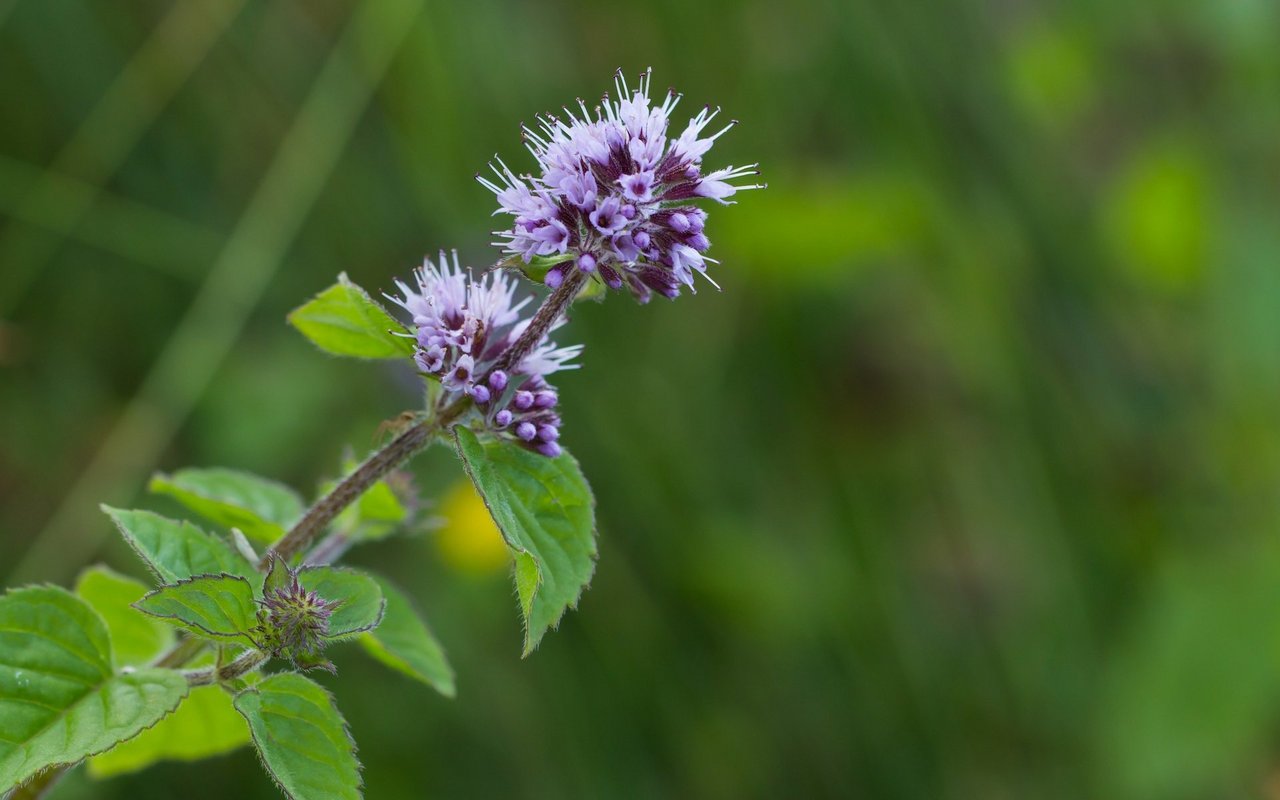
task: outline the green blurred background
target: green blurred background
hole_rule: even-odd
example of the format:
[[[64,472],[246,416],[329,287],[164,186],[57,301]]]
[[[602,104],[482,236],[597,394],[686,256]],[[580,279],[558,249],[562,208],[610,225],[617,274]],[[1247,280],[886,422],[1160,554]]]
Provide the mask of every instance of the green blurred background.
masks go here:
[[[598,497],[602,560],[578,611],[523,662],[516,604],[505,570],[482,558],[484,527],[465,525],[355,553],[413,587],[460,673],[453,703],[344,651],[334,686],[362,749],[368,797],[1280,798],[1280,8],[1273,0],[1145,2],[1008,0],[597,3],[0,0],[0,571],[9,581],[67,581],[94,559],[137,573],[96,503],[174,509],[141,493],[151,470],[225,464],[311,487],[335,471],[344,447],[372,448],[379,423],[418,401],[409,368],[328,360],[282,323],[286,312],[342,272],[384,291],[436,248],[457,246],[472,265],[489,264],[492,197],[471,178],[496,151],[527,169],[516,127],[537,112],[604,91],[618,65],[685,91],[679,119],[708,101],[744,122],[712,150],[709,165],[761,161],[771,188],[712,211],[709,227],[724,289],[642,308],[619,296],[581,308],[561,339],[586,342],[585,368],[561,377],[566,442],[581,461]],[[198,767],[176,764],[94,785],[78,774],[59,790],[64,798],[275,798],[249,751]],[[420,487],[465,509],[453,456],[439,447],[413,466]]]

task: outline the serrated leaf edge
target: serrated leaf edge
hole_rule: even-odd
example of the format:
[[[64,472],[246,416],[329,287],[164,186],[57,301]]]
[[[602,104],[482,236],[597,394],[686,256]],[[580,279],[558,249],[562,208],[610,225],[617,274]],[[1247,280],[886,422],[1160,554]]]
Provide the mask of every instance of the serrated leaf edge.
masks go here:
[[[385,615],[386,605],[386,598],[382,594],[379,586],[380,603],[378,612],[374,620],[370,625],[338,634],[326,635],[322,637],[333,642],[343,642],[375,629],[380,625]],[[297,570],[296,574],[301,575],[307,572],[322,570],[357,575],[374,579],[366,572],[356,569],[319,564],[307,565]]]
[[[116,518],[115,512],[138,513],[150,514],[180,527],[184,525],[188,526],[212,541],[222,545],[237,556],[242,557],[236,550],[220,537],[210,533],[189,520],[172,518],[147,509],[119,509],[103,503],[98,506],[110,519],[126,543],[153,576],[163,585],[167,579],[159,571],[148,556],[136,543],[134,535],[123,526]]]
[[[530,599],[530,609],[542,584],[542,568],[535,556],[526,549],[511,541],[494,514],[487,495],[477,482],[471,465],[463,452],[458,432],[467,426],[456,425],[449,428],[454,440],[455,450],[463,464],[464,470],[505,542],[512,551],[529,556],[538,572],[538,580]],[[548,624],[547,631],[555,631],[568,610],[577,610],[579,599],[588,590],[594,576],[599,554],[597,545],[590,554],[591,570],[576,597],[560,611],[558,615]],[[521,615],[524,632],[524,644],[522,658],[528,657],[542,641],[532,642],[528,619],[521,608]],[[596,500],[593,491],[584,476],[583,482],[587,492],[588,506],[591,510],[593,543],[598,542],[598,526],[595,521]],[[567,458],[581,475],[581,465],[565,448],[557,458]],[[477,440],[483,447],[483,441],[476,435]],[[467,429],[474,437],[474,432]]]
[[[109,751],[119,745],[132,740],[144,732],[153,728],[173,713],[190,694],[190,685],[174,705],[149,725],[143,727],[131,735],[95,752],[88,753],[82,758],[74,762],[54,762],[38,769],[16,783],[12,786],[0,789],[0,797],[8,798],[8,793],[24,786],[47,771],[67,766],[73,766],[93,757]],[[14,594],[33,588],[47,588],[60,590],[87,606],[107,632],[108,642],[112,644],[108,627],[104,618],[93,606],[65,587],[47,582],[7,588],[3,596],[7,598]],[[81,699],[100,690],[106,682],[125,674],[136,674],[137,670],[132,669],[127,672],[117,671],[115,667],[114,654],[114,646],[108,658],[113,672],[106,678],[83,695]],[[56,719],[60,719],[68,712],[65,708]],[[49,726],[36,733],[43,733]],[[149,667],[146,669],[163,669]]]
[[[363,765],[358,757],[358,748],[345,717],[341,712],[332,693],[326,688],[317,682],[308,678],[302,672],[286,671],[277,672],[270,676],[292,674],[302,677],[321,689],[327,698],[331,707],[342,722],[342,729],[356,763],[357,782],[356,791],[363,796]],[[288,800],[299,800],[297,796],[288,791],[267,762],[263,754],[261,746],[251,721],[238,704],[239,697],[249,694],[260,694],[260,683],[233,695],[233,707],[244,718],[249,729],[255,752],[264,770]]]
[[[355,290],[366,300],[378,309],[397,326],[397,329],[387,329],[385,332],[412,342],[414,332],[362,287],[350,279],[345,271],[338,274],[336,283],[322,289],[311,296],[308,300],[292,310],[286,316],[286,322],[305,337],[320,352],[336,357],[355,358],[359,360],[382,360],[412,356],[413,350],[411,345],[408,351],[399,356],[381,357],[357,356],[332,352],[319,345],[299,326],[295,318],[298,313],[335,285]]]
[[[261,648],[261,644],[253,639],[248,632],[240,632],[229,634],[212,631],[197,623],[191,622],[172,614],[161,614],[141,608],[138,604],[143,602],[167,589],[187,585],[199,580],[210,578],[230,578],[245,583],[257,602],[253,584],[245,577],[224,572],[198,575],[169,584],[165,584],[150,591],[131,606],[140,612],[159,619],[174,619],[182,624],[199,630],[210,636],[223,639],[235,639],[242,636],[255,647]]]
[[[387,657],[402,665],[402,668],[397,668],[383,662],[383,665],[429,687],[448,699],[455,699],[457,695],[456,673],[448,659],[443,645],[439,641],[409,594],[400,585],[381,574],[367,573],[378,580],[386,583],[401,594],[414,612],[415,616],[427,629],[440,648],[444,663],[450,674],[450,691],[447,691],[416,669],[404,658],[392,652],[380,641],[372,631],[367,631],[359,635],[361,645],[367,650],[373,645],[381,649]],[[384,607],[387,601],[384,593]]]

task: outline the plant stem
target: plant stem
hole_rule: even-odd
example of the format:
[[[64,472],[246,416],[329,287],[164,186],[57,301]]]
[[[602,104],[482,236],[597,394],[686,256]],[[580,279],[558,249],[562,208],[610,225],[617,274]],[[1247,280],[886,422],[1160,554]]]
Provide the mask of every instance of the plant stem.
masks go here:
[[[580,269],[570,269],[563,281],[544,301],[523,333],[502,356],[495,369],[511,372],[541,343],[553,325],[570,305],[588,278]]]
[[[193,636],[187,636],[170,650],[163,654],[152,664],[156,667],[169,668],[175,668],[183,666],[188,663],[197,655],[203,651],[207,643],[203,640]]]
[[[353,543],[350,534],[344,531],[335,531],[320,541],[308,554],[304,563],[309,566],[316,565],[326,565],[331,564],[341,558]]]
[[[194,687],[208,685],[221,681],[231,680],[240,677],[258,667],[269,658],[269,653],[257,650],[250,650],[242,654],[228,664],[196,670],[191,670],[184,673],[190,686]]]
[[[465,411],[470,402],[469,398],[464,397],[447,406],[437,416],[422,421],[405,431],[389,444],[373,454],[326,495],[314,504],[290,531],[265,553],[259,563],[259,569],[266,569],[274,553],[287,560],[304,549],[340,513],[387,473],[424,448],[436,433],[444,429]]]

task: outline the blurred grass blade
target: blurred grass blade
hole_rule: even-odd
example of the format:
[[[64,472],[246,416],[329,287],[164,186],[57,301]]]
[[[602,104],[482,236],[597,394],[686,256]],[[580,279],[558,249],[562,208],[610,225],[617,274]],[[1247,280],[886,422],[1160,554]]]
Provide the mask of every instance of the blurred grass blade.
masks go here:
[[[203,286],[135,395],[88,466],[64,498],[62,505],[10,574],[12,582],[22,582],[27,575],[48,579],[63,578],[98,546],[106,530],[92,523],[92,510],[101,499],[130,494],[144,471],[149,470],[213,377],[283,259],[334,168],[374,90],[421,10],[421,0],[399,0],[359,5],[328,59]]]

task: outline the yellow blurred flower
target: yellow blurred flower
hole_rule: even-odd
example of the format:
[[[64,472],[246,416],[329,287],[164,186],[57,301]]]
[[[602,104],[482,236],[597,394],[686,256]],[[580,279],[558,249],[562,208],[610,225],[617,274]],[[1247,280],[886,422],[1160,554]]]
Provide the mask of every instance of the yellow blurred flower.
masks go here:
[[[480,498],[468,480],[457,481],[446,493],[439,504],[439,511],[445,522],[435,538],[440,554],[446,564],[460,571],[480,575],[489,574],[506,569],[510,560],[509,552],[497,528]]]

